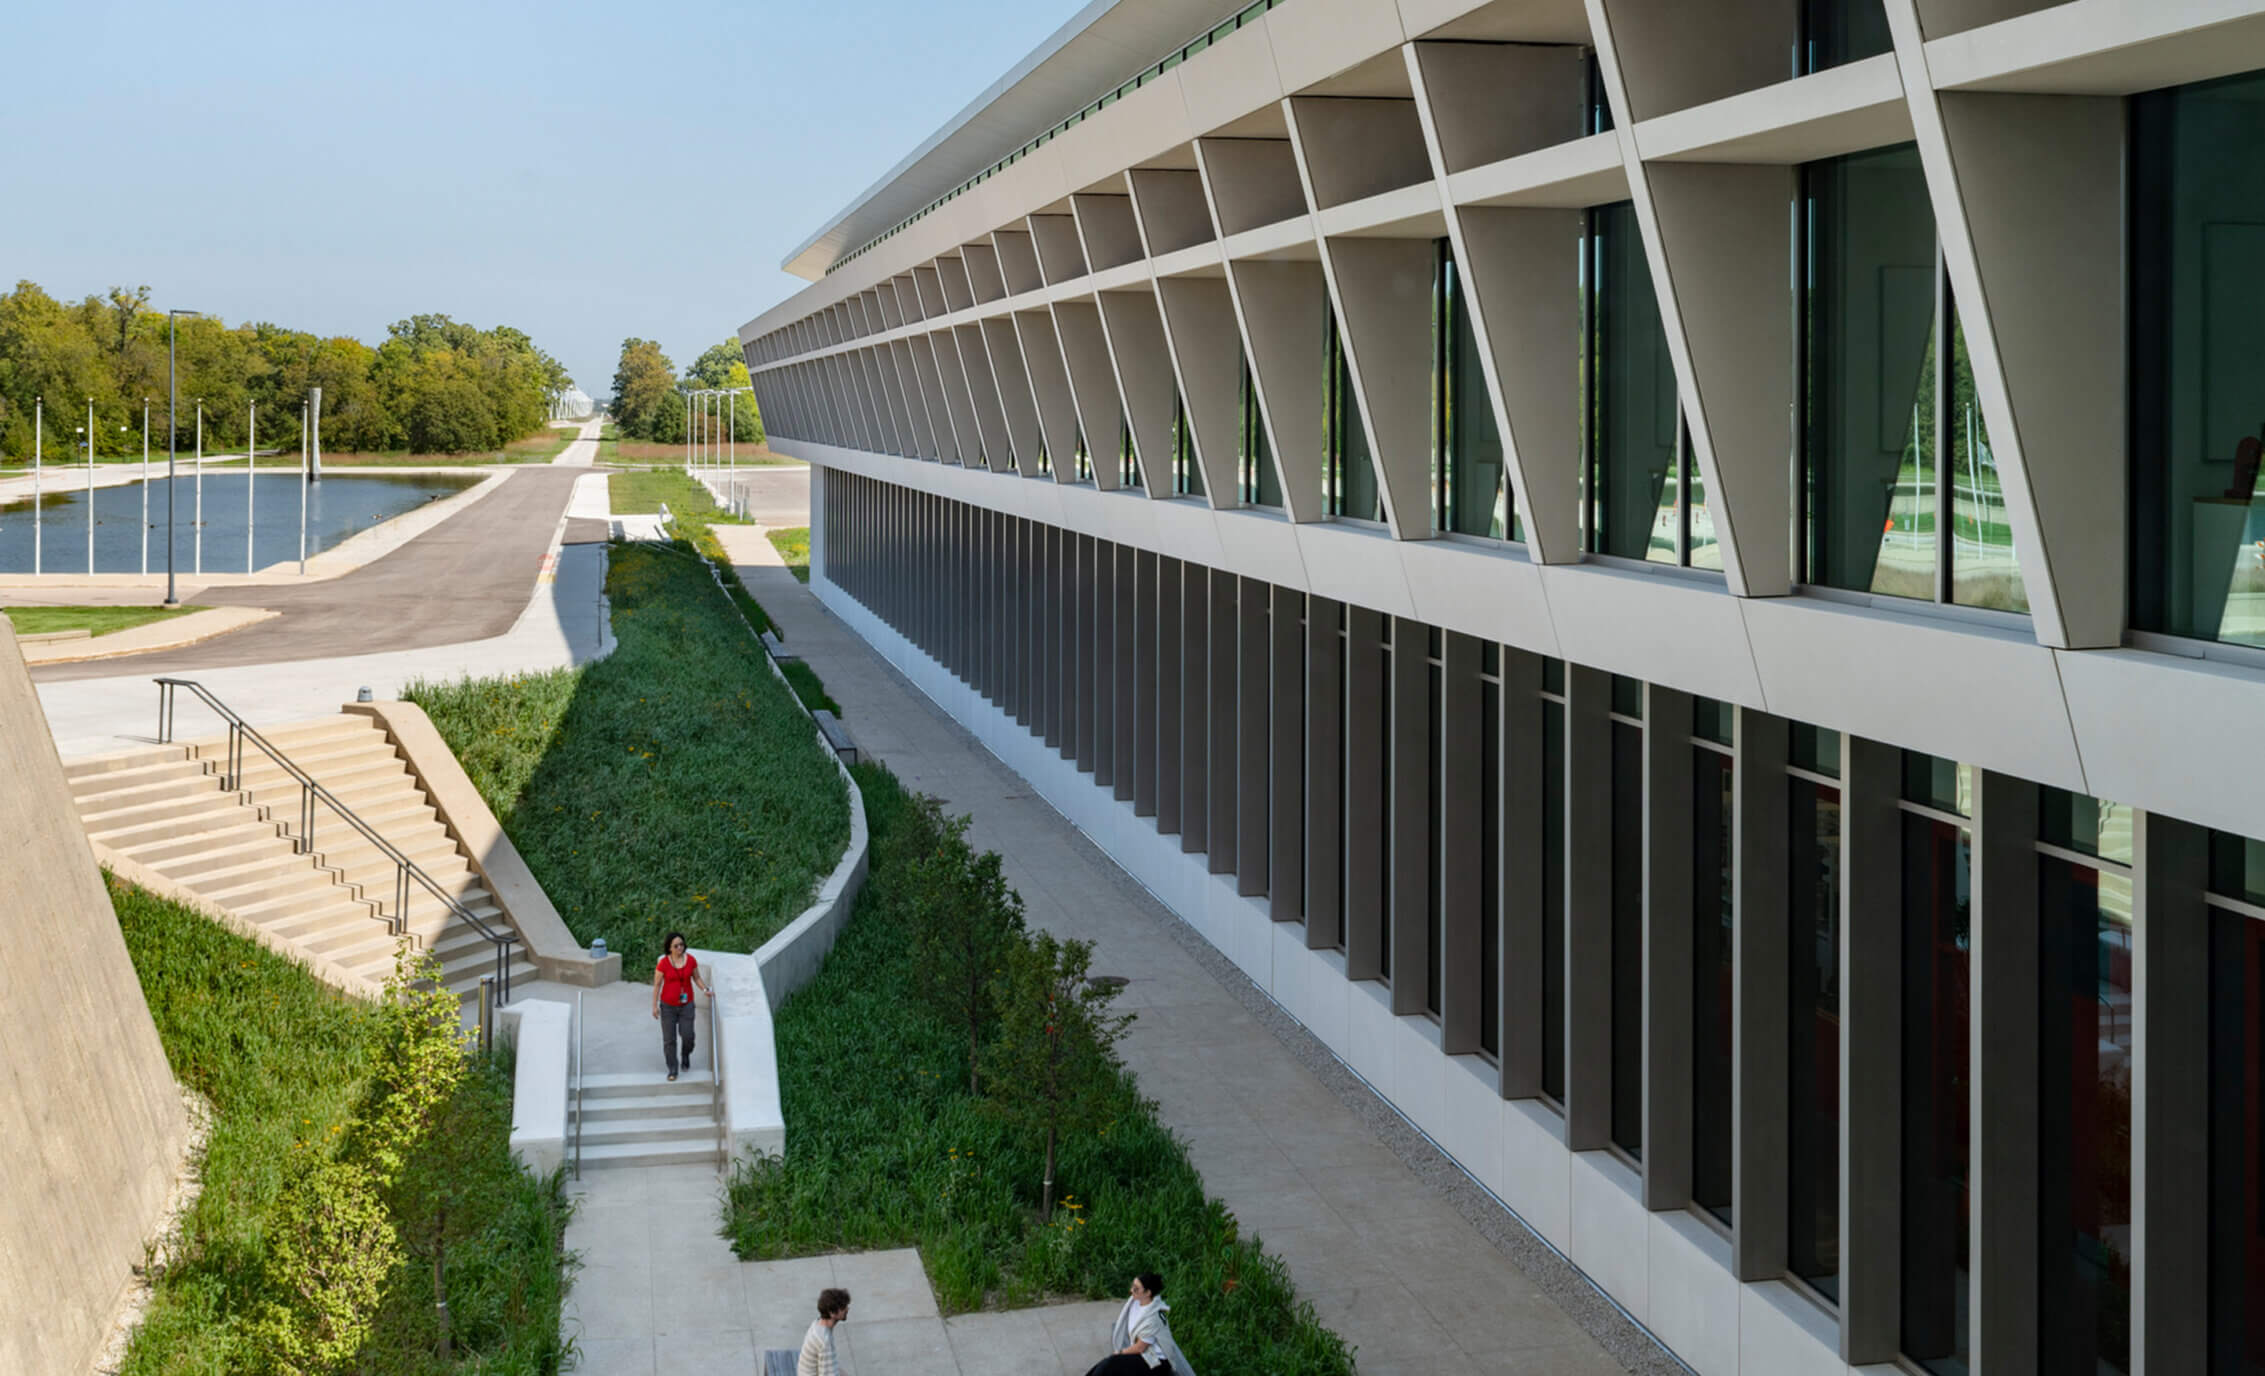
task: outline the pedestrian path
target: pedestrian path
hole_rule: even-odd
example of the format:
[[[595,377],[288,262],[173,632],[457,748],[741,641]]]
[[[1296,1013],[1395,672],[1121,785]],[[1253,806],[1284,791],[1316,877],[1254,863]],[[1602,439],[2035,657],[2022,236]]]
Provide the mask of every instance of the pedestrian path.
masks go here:
[[[549,462],[554,466],[587,467],[595,463],[602,417],[594,416],[582,424],[577,437]]]
[[[1390,1114],[1322,1053],[1318,1075],[1310,1037],[1275,1035],[1271,1003],[1255,1010],[1224,981],[1241,978],[1223,960],[1205,961],[1183,925],[1013,773],[839,622],[785,569],[756,558],[768,544],[758,527],[717,527],[744,583],[845,708],[845,722],[860,748],[888,765],[903,783],[972,816],[970,842],[1000,852],[1035,924],[1096,943],[1095,968],[1130,978],[1119,1006],[1140,1014],[1124,1044],[1126,1059],[1184,1142],[1210,1190],[1284,1261],[1323,1321],[1355,1345],[1362,1376],[1476,1376],[1500,1372],[1601,1373],[1627,1370],[1599,1344],[1598,1332],[1638,1370],[1679,1369],[1561,1260],[1541,1249],[1490,1201],[1476,1224],[1390,1148],[1372,1123]],[[1523,1270],[1476,1225],[1513,1231],[1536,1270]]]
[[[822,1289],[838,1285],[853,1294],[852,1320],[838,1331],[837,1348],[852,1376],[896,1372],[946,1376],[1079,1376],[1104,1354],[1114,1301],[942,1318],[917,1253],[913,1249],[740,1263],[720,1234],[724,1181],[710,1164],[591,1167],[586,1161],[582,1178],[569,1184],[576,1206],[565,1241],[582,1263],[571,1288],[562,1330],[583,1355],[574,1376],[657,1376],[669,1372],[751,1373],[765,1348],[798,1347]],[[649,953],[625,952],[625,980],[585,992],[546,982],[530,983],[514,997],[579,1003],[584,1018],[582,1048],[584,1073],[611,1083],[646,1076],[657,1091],[666,1087],[657,1024],[650,1016]],[[704,1015],[698,1028],[691,1074],[704,1080],[712,1065],[711,1027]]]

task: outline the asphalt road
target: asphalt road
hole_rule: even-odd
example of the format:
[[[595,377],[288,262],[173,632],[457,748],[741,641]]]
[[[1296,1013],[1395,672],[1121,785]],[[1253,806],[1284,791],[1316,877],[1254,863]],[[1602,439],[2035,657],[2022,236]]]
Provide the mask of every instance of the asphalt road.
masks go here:
[[[542,561],[578,478],[588,475],[588,468],[528,466],[511,469],[507,481],[465,510],[368,565],[338,578],[299,586],[183,589],[183,600],[206,605],[244,605],[275,609],[279,617],[201,645],[33,669],[34,682],[53,682],[318,659],[480,640],[507,632],[528,604]]]

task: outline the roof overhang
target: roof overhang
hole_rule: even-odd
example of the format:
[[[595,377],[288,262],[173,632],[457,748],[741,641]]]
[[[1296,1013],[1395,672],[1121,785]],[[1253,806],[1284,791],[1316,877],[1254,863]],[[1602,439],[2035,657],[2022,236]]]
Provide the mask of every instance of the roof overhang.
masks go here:
[[[828,267],[1128,78],[1242,7],[1236,0],[1093,0],[790,254],[781,265],[788,272],[814,282]]]

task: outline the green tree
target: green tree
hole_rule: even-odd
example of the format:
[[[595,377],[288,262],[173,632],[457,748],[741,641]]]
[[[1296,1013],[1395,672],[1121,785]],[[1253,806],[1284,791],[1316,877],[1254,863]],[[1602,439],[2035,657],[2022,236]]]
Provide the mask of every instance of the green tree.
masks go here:
[[[265,1232],[265,1263],[272,1292],[284,1298],[269,1301],[253,1321],[253,1335],[278,1370],[291,1376],[326,1376],[344,1369],[364,1344],[382,1300],[385,1284],[402,1258],[397,1237],[382,1199],[377,1175],[362,1163],[324,1158],[317,1147],[299,1143],[286,1167],[283,1188]]]
[[[682,440],[684,432],[682,408],[674,366],[654,341],[633,338],[625,340],[613,383],[612,416],[621,434],[627,438],[660,442]]]
[[[904,878],[897,894],[914,932],[927,997],[939,1014],[966,1031],[970,1095],[981,1093],[979,1069],[982,1045],[996,1022],[1000,979],[1015,948],[1024,942],[1024,908],[1019,894],[1008,884],[998,852],[976,853],[965,839],[969,816],[946,816],[940,799],[920,794],[891,840],[892,864]]]
[[[1044,1139],[1041,1218],[1051,1221],[1058,1142],[1063,1136],[1094,1131],[1105,1123],[1118,1068],[1114,1049],[1132,1018],[1111,1012],[1117,989],[1096,987],[1088,978],[1092,943],[1077,940],[1061,941],[1043,930],[1010,948],[1000,977],[998,1030],[985,1055],[986,1103],[1012,1130]]]

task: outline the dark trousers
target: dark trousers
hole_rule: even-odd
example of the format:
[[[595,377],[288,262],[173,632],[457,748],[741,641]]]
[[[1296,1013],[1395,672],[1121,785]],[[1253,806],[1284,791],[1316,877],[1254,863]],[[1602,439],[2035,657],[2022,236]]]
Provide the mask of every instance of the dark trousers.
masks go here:
[[[1173,1369],[1168,1361],[1153,1368],[1148,1367],[1143,1356],[1116,1352],[1089,1369],[1087,1376],[1171,1376]]]
[[[664,1058],[669,1074],[674,1075],[681,1070],[691,1070],[695,1036],[697,1003],[677,1005],[663,1004],[660,1011]],[[681,1041],[681,1057],[678,1049]]]

